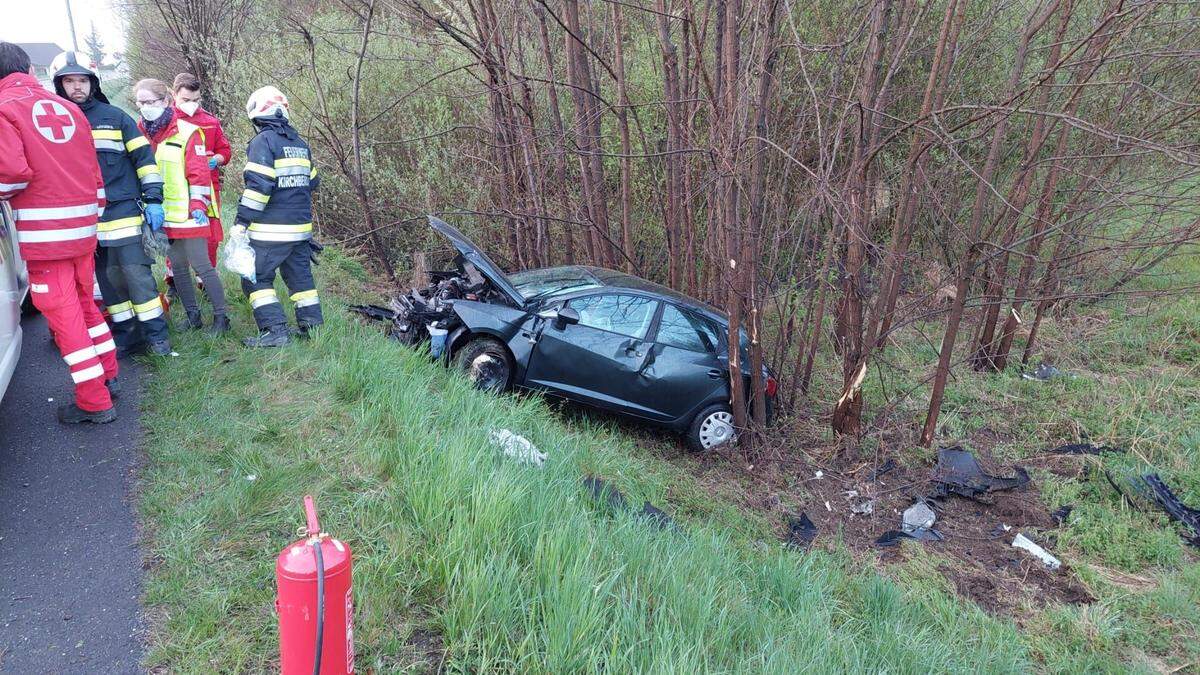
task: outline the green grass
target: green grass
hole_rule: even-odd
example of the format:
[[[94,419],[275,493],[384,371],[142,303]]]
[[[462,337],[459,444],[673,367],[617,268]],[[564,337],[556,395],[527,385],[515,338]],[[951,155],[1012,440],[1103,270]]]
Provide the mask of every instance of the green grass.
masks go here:
[[[362,289],[366,274],[355,261],[331,251],[320,269],[328,325],[315,339],[276,351],[244,351],[235,341],[180,335],[179,358],[155,362],[143,408],[149,439],[140,500],[152,563],[144,599],[153,618],[147,667],[175,672],[266,672],[276,667],[273,560],[302,523],[301,496],[315,494],[325,528],[354,547],[358,669],[363,672],[431,671],[441,666],[452,672],[884,672],[1149,671],[1200,659],[1200,567],[1163,516],[1130,511],[1097,476],[1077,482],[1039,476],[1050,504],[1073,503],[1077,509],[1055,548],[1099,600],[1090,606],[1031,609],[1023,624],[990,616],[955,594],[933,555],[916,555],[881,575],[862,558],[840,547],[804,554],[783,549],[773,540],[768,522],[737,507],[729,494],[705,488],[665,454],[638,449],[626,427],[596,415],[560,415],[539,397],[482,395],[458,377],[347,316],[331,288]],[[961,376],[950,390],[946,425],[951,437],[990,425],[1022,440],[997,449],[1016,458],[1080,434],[1136,450],[1103,462],[1153,461],[1192,504],[1198,501],[1196,372],[1170,360],[1199,347],[1180,338],[1200,313],[1195,302],[1112,322],[1093,340],[1075,343],[1064,367],[1097,366],[1080,379],[1043,384],[1022,381],[1017,374]],[[648,499],[675,515],[684,532],[665,532],[593,502],[579,486],[587,473],[610,479],[636,503]],[[515,463],[488,446],[487,431],[500,426],[526,436],[551,456],[542,470]],[[1131,591],[1100,578],[1088,564],[1146,575],[1154,584]],[[236,334],[252,332],[248,306],[234,302]],[[1069,343],[1060,324],[1050,322],[1047,344]],[[969,412],[1016,399],[1019,411]]]

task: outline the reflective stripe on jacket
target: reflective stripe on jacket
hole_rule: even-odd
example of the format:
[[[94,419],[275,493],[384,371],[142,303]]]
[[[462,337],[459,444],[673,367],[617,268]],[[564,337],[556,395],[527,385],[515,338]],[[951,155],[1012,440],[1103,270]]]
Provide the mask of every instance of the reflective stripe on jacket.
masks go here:
[[[0,80],[0,200],[8,200],[12,208],[21,255],[27,260],[57,260],[74,258],[94,252],[96,244],[96,221],[105,204],[103,183],[94,148],[90,124],[76,105],[45,90],[34,76],[14,72]]]

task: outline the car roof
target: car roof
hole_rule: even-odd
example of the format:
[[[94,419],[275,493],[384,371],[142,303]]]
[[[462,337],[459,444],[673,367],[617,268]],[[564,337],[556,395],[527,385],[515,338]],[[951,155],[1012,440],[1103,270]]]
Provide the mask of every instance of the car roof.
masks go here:
[[[722,321],[727,320],[724,313],[708,304],[660,284],[623,272],[600,267],[583,265],[573,265],[554,268],[565,272],[577,271],[581,277],[585,274],[595,278],[604,288],[627,290],[658,295],[672,300],[681,305],[709,314]]]

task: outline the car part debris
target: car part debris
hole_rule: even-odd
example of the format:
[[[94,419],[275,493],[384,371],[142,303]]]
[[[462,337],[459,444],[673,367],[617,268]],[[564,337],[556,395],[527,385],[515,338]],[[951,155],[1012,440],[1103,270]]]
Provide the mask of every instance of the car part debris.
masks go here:
[[[583,478],[583,484],[593,499],[606,504],[614,511],[628,512],[630,508],[625,496],[616,488],[603,479],[590,475]],[[640,510],[633,514],[646,520],[659,529],[680,532],[680,528],[668,514],[646,501]]]
[[[882,534],[875,542],[876,546],[889,547],[897,545],[904,540],[927,541],[942,541],[944,538],[941,534],[933,530],[926,531],[919,535],[915,534],[911,534],[900,530],[891,530]]]
[[[1023,379],[1044,382],[1055,378],[1072,377],[1067,373],[1053,366],[1044,363],[1039,365],[1031,372],[1027,372],[1022,375]]]
[[[1000,538],[1004,536],[1004,534],[1012,529],[1012,526],[1003,523],[999,523],[989,534],[994,538]]]
[[[1022,487],[1030,482],[1029,474],[1023,467],[1014,467],[1015,476],[1009,479],[985,473],[973,454],[957,446],[939,450],[939,458],[932,475],[935,491],[933,497],[943,497],[949,494],[954,494],[979,501],[980,496],[991,492]]]
[[[795,548],[805,549],[813,542],[818,532],[816,527],[804,511],[798,517],[789,515],[787,520],[788,530],[788,535],[785,541],[785,545]]]
[[[1068,455],[1099,455],[1107,452],[1116,453],[1123,452],[1122,449],[1109,446],[1098,446],[1088,443],[1073,443],[1060,446],[1054,449],[1049,451],[1049,454]]]
[[[507,429],[492,429],[489,435],[490,442],[507,456],[527,464],[531,464],[540,468],[544,465],[548,454],[542,452],[529,440]]]
[[[1183,504],[1157,474],[1147,474],[1141,477],[1150,490],[1151,499],[1174,520],[1191,530],[1191,534],[1184,537],[1191,546],[1200,547],[1200,511]]]
[[[584,486],[588,491],[594,500],[605,503],[614,510],[618,510],[623,511],[628,509],[628,505],[622,493],[606,481],[597,477],[588,475],[584,478],[583,482]]]
[[[391,309],[377,305],[369,304],[363,305],[349,305],[348,309],[367,318],[379,321],[392,322],[396,319],[396,312]]]
[[[1012,546],[1027,551],[1042,561],[1050,570],[1058,570],[1061,566],[1061,561],[1052,555],[1043,548],[1028,538],[1023,533],[1018,533],[1013,539]]]
[[[888,458],[883,464],[873,471],[871,478],[872,481],[876,480],[897,468],[897,462],[892,458]]]
[[[1066,523],[1066,522],[1074,508],[1072,505],[1064,505],[1054,511],[1051,515],[1060,526]]]
[[[670,516],[647,501],[643,505],[642,509],[635,515],[637,515],[647,520],[653,525],[660,529],[678,531],[679,528]]]

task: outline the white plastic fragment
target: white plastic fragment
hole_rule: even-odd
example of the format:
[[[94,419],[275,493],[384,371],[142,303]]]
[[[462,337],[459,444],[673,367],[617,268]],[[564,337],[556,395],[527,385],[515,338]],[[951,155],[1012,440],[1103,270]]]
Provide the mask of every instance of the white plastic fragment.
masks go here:
[[[254,482],[257,478],[256,474],[249,474],[245,476],[245,480],[249,481]]]
[[[529,440],[507,429],[492,429],[489,435],[490,442],[507,456],[524,463],[531,464],[538,467],[542,467],[548,455],[542,452]]]
[[[822,479],[824,475],[822,471],[818,470],[816,472],[814,477],[819,480]]]
[[[1060,561],[1040,546],[1019,532],[1013,539],[1012,546],[1025,550],[1032,554],[1041,560],[1049,569],[1056,570],[1062,566]]]

